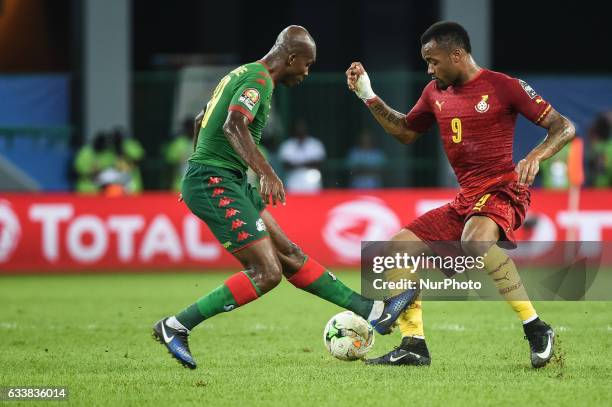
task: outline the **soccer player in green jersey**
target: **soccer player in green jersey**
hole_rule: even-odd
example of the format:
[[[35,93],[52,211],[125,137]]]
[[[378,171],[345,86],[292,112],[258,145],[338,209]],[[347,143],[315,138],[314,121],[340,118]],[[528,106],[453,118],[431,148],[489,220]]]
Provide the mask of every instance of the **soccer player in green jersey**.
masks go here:
[[[244,270],[229,277],[224,283],[177,314],[158,321],[153,328],[153,337],[166,346],[171,355],[183,365],[192,369],[197,366],[188,346],[188,335],[195,326],[221,312],[227,312],[255,300],[278,285],[283,275],[295,286],[352,311],[368,320],[379,333],[388,334],[395,320],[417,295],[416,290],[408,290],[383,302],[367,299],[350,289],[311,257],[304,254],[298,246],[289,240],[274,219],[265,209],[266,204],[285,204],[285,195],[282,182],[257,147],[270,110],[273,88],[279,84],[293,86],[304,80],[316,58],[316,45],[307,30],[299,26],[289,26],[280,33],[273,47],[261,60],[238,67],[221,79],[205,109],[196,119],[197,141],[182,185],[182,197],[190,210],[207,224],[217,239],[243,265]],[[260,193],[246,181],[246,171],[249,166],[260,177]]]

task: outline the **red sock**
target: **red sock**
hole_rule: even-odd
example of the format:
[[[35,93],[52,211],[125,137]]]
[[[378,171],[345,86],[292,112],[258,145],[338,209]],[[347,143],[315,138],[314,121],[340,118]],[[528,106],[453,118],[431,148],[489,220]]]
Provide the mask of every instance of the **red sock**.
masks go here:
[[[240,306],[250,302],[258,298],[259,294],[258,289],[252,280],[243,272],[239,272],[229,277],[224,283],[231,293],[237,305]]]
[[[318,279],[322,275],[325,273],[326,269],[314,259],[309,256],[300,269],[292,276],[287,280],[292,284],[298,288],[302,289],[308,286]]]

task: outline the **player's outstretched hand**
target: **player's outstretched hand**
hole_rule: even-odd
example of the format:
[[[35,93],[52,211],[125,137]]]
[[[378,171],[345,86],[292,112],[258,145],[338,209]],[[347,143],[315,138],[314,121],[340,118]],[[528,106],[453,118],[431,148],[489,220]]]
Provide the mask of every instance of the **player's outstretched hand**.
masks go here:
[[[360,62],[353,62],[347,70],[346,73],[348,87],[351,91],[355,92],[358,97],[365,101],[373,98],[376,96],[372,89],[369,77],[363,66]]]
[[[271,170],[261,175],[260,176],[260,194],[265,204],[271,204],[275,207],[277,203],[285,204],[285,193],[283,183],[273,170]]]
[[[537,174],[539,170],[539,159],[533,157],[527,156],[527,157],[519,161],[517,165],[515,170],[518,174],[518,181],[520,185],[524,185],[529,186],[533,183]]]

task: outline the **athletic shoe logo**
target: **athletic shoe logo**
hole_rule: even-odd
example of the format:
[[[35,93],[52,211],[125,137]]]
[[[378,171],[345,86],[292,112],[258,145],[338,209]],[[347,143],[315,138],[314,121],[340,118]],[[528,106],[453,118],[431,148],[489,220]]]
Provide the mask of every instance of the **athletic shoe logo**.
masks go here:
[[[168,343],[170,343],[174,337],[174,335],[170,337],[167,336],[165,329],[165,322],[162,322],[161,326],[162,330],[163,337],[165,342]]]
[[[223,309],[224,309],[225,312],[233,311],[232,310],[236,307],[232,304],[227,304],[229,305],[224,305]]]
[[[407,352],[403,354],[397,357],[396,357],[392,355],[390,357],[390,362],[395,362],[402,359],[407,356],[410,355],[412,355],[418,359],[422,358],[421,357],[421,355],[419,355],[413,352]]]
[[[391,319],[392,315],[388,313],[387,313],[384,319],[378,321],[377,324],[377,325],[385,322],[390,319]]]
[[[21,236],[21,229],[19,219],[11,207],[9,202],[7,201],[0,200],[0,262],[4,262],[9,260],[11,255],[17,247],[19,241]]]
[[[537,353],[536,351],[536,355],[540,358],[543,359],[547,359],[550,357],[552,349],[553,335],[549,333],[547,336],[548,336],[548,340],[547,345],[544,351],[545,352]]]

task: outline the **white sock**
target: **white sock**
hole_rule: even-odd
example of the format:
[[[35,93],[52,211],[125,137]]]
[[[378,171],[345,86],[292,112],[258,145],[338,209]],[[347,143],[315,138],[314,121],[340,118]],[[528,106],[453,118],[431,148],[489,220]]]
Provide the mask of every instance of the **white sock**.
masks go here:
[[[537,314],[532,317],[526,320],[522,321],[522,324],[525,325],[533,321],[538,318],[538,315]]]
[[[188,332],[190,331],[178,321],[174,315],[166,320],[166,325],[174,329],[181,330],[185,330]]]
[[[382,315],[382,313],[384,309],[384,302],[382,301],[374,301],[374,303],[371,311],[368,317],[368,321],[373,321],[371,320],[379,319]]]

